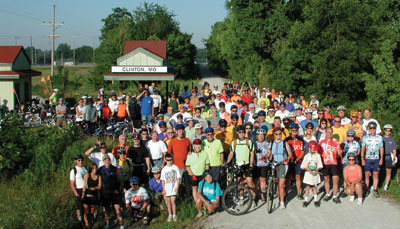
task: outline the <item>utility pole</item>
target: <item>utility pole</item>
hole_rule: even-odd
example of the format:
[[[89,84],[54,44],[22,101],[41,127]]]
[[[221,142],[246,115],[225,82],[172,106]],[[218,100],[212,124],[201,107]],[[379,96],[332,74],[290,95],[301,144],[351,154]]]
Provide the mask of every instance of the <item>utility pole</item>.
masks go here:
[[[64,25],[64,23],[55,24],[55,6],[53,3],[52,19],[52,21],[53,22],[44,24],[44,25],[51,26],[52,26],[52,34],[47,36],[51,38],[51,76],[55,75],[54,74],[54,57],[55,39],[59,37],[60,37],[60,35],[56,35],[55,32],[60,26]]]
[[[76,36],[72,36],[73,40],[73,61],[75,66],[76,64],[76,60],[75,51],[76,47],[75,44],[75,40]]]
[[[43,65],[47,64],[46,63],[46,59],[45,61],[46,55],[46,50],[43,50]]]
[[[33,47],[32,36],[30,33],[30,51],[31,65],[34,63],[33,58]]]
[[[35,56],[35,65],[37,65],[37,51],[35,47],[34,58]]]

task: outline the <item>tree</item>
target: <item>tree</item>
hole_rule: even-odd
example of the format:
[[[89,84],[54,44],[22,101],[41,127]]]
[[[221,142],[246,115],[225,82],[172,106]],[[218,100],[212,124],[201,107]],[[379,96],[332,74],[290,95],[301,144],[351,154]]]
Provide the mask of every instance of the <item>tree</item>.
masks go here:
[[[55,58],[57,59],[62,57],[64,60],[72,57],[72,51],[70,45],[66,43],[61,43],[57,48],[55,51]]]
[[[77,48],[75,51],[76,62],[79,63],[88,62],[92,62],[93,52],[93,48],[89,46],[85,45],[84,46]]]
[[[167,39],[167,59],[172,65],[175,71],[180,75],[187,75],[194,67],[194,57],[195,59],[197,49],[190,41],[193,36],[191,34],[175,32],[169,35]]]

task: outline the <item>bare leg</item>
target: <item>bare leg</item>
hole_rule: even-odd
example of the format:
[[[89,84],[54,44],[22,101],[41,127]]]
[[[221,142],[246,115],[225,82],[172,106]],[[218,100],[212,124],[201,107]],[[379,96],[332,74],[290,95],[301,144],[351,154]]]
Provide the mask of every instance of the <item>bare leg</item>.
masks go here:
[[[284,202],[285,194],[285,186],[284,188],[286,180],[285,178],[279,178],[278,186],[278,190],[279,200],[282,202]]]
[[[172,215],[176,215],[176,203],[175,205],[176,196],[171,196],[171,203],[172,211]]]
[[[172,215],[171,199],[171,197],[169,197],[165,196],[164,198],[167,206],[168,214],[171,215]]]
[[[300,195],[301,193],[302,177],[301,175],[296,174],[296,183],[297,195]]]
[[[192,195],[195,203],[196,203],[198,198],[197,195],[198,194],[197,191],[197,186],[192,186]]]
[[[365,172],[365,183],[367,188],[371,187],[370,186],[370,180],[371,172]]]
[[[386,176],[385,183],[386,187],[388,187],[391,180],[391,175],[392,169],[386,169]]]
[[[310,187],[310,185],[307,185],[305,191],[305,196],[303,196],[307,199],[308,199]]]
[[[376,190],[377,192],[378,188],[379,176],[379,172],[373,172],[373,186],[374,190]]]
[[[339,176],[334,176],[332,177],[333,185],[333,195],[336,196],[337,196],[338,188],[339,180]]]
[[[330,195],[330,178],[329,176],[325,176],[324,179],[324,184],[326,195]]]

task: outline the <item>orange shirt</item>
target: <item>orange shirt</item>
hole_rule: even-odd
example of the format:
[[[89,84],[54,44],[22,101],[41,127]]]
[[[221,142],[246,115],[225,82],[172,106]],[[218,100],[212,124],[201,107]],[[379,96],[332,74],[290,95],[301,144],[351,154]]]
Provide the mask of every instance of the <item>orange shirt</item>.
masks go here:
[[[180,140],[176,137],[170,141],[170,142],[168,146],[168,153],[174,154],[173,155],[174,164],[179,168],[182,169],[186,168],[185,164],[188,153],[191,151],[191,146],[190,141],[188,138],[184,138]]]
[[[215,135],[215,138],[221,141],[223,145],[224,152],[229,152],[229,150],[231,143],[233,139],[233,134],[229,132],[227,132],[224,134],[223,135],[222,131],[218,131]]]
[[[117,112],[117,116],[121,118],[123,118],[127,116],[127,105],[125,104],[118,104]]]

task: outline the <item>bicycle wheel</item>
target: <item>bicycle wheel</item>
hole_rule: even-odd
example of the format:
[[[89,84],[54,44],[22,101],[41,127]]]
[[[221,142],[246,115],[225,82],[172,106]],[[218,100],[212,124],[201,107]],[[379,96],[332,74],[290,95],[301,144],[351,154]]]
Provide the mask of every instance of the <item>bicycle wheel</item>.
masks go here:
[[[271,214],[273,210],[273,200],[275,195],[276,185],[275,180],[273,178],[269,178],[268,183],[266,198],[267,200],[267,210],[269,214]]]
[[[243,185],[238,184],[235,184],[228,186],[226,190],[223,192],[222,201],[222,206],[224,210],[230,214],[235,215],[241,215],[247,213],[251,207],[251,206],[253,202],[253,197],[249,189]]]

